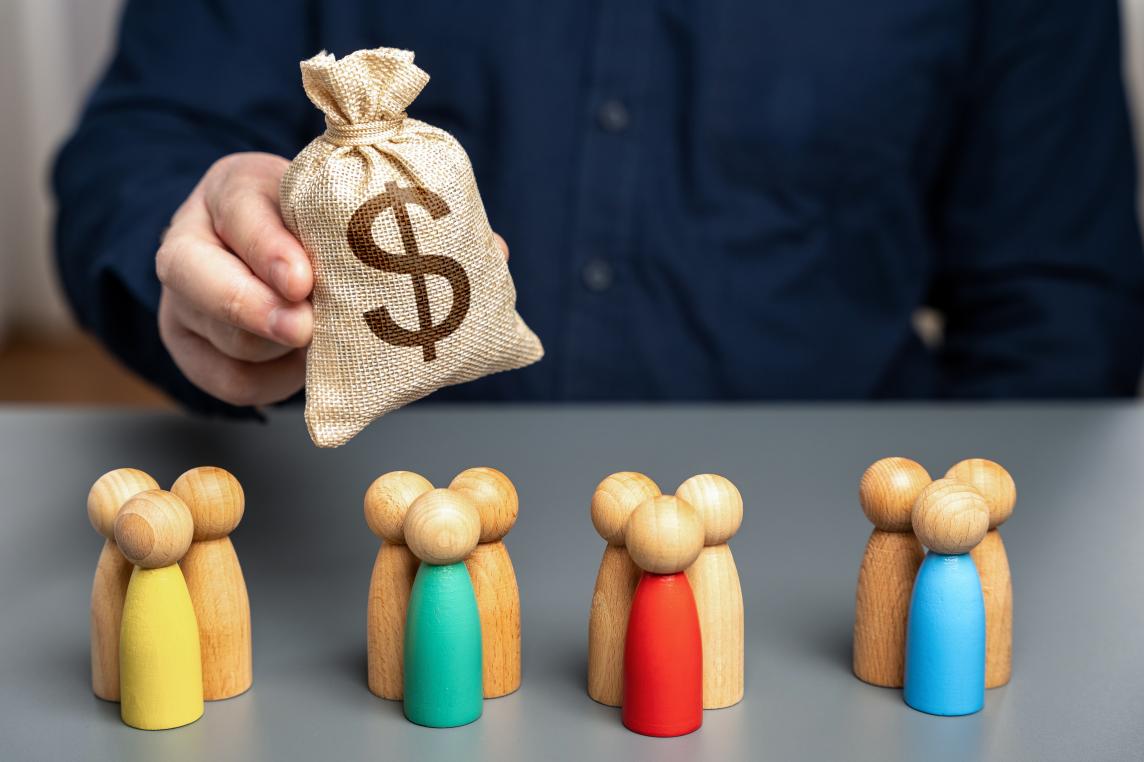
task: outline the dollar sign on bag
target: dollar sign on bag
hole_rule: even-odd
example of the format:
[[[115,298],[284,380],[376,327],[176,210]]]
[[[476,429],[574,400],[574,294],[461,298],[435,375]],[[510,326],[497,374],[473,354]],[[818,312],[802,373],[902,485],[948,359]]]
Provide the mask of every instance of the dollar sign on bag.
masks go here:
[[[435,221],[451,212],[441,197],[422,187],[400,187],[393,181],[386,183],[385,190],[362,204],[351,218],[347,232],[348,243],[353,253],[361,262],[376,270],[411,275],[419,323],[418,331],[405,329],[394,321],[385,306],[363,313],[367,325],[377,337],[392,345],[422,348],[425,363],[436,359],[436,344],[457,330],[467,314],[470,304],[470,283],[463,267],[451,257],[421,254],[406,205],[412,204],[423,207]],[[373,240],[372,226],[377,217],[388,209],[393,209],[405,251],[405,256],[394,255],[381,249]],[[436,275],[446,279],[452,291],[452,307],[442,323],[433,325],[425,275]]]

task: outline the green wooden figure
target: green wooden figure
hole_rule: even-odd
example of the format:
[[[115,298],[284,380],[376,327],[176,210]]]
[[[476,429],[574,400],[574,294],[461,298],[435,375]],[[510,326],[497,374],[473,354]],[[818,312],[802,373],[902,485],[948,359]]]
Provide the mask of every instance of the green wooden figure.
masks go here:
[[[480,620],[472,582],[463,561],[476,546],[480,535],[480,521],[478,509],[461,493],[445,489],[436,489],[422,495],[411,505],[404,522],[405,537],[409,548],[421,561],[408,602],[404,640],[404,713],[411,722],[428,727],[453,727],[467,724],[479,718],[482,711],[482,653]]]

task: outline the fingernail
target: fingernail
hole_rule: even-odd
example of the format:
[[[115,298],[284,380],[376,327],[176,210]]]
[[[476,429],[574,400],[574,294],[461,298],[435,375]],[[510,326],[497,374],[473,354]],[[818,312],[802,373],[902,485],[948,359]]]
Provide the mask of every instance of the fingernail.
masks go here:
[[[290,284],[290,266],[286,261],[280,260],[271,265],[270,275],[272,282],[279,294],[284,296],[288,293],[288,289]]]
[[[270,332],[286,345],[296,346],[302,343],[303,321],[302,315],[298,309],[286,307],[279,307],[271,311],[268,319]]]

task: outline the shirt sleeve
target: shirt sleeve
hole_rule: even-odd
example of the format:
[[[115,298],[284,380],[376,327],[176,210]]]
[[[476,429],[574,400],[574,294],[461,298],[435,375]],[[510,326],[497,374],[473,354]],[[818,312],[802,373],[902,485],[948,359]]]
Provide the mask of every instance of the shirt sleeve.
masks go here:
[[[319,128],[301,90],[298,62],[312,54],[303,0],[246,0],[230,3],[201,0],[130,0],[124,9],[114,58],[88,102],[76,130],[57,157],[52,180],[58,204],[54,245],[62,283],[77,318],[127,365],[196,412],[250,416],[253,410],[229,406],[196,388],[180,373],[159,339],[156,315],[160,290],[153,259],[171,215],[214,161],[233,152],[257,150],[292,156]]]
[[[1118,8],[1115,0],[1034,0],[1030,2],[981,2],[959,130],[934,202],[938,261],[932,303],[946,315],[945,340],[939,355],[944,394],[956,397],[1078,397],[1134,394],[1139,383],[1144,346],[1144,268],[1135,207],[1136,172],[1121,72]]]

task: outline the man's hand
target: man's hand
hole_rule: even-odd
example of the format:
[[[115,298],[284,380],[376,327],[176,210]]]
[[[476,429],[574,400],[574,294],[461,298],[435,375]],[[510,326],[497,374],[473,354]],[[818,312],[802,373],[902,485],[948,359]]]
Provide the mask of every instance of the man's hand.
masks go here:
[[[175,214],[156,256],[156,270],[162,286],[158,319],[161,339],[180,370],[197,386],[217,398],[235,405],[262,405],[284,400],[301,389],[305,380],[305,349],[311,341],[313,315],[309,297],[314,282],[309,257],[281,220],[278,198],[279,183],[290,162],[281,157],[263,153],[236,153],[219,160],[207,172]],[[496,243],[507,259],[508,247],[498,234]]]
[[[158,319],[161,338],[178,367],[194,384],[215,397],[235,405],[265,405],[288,398],[304,386],[305,354],[312,333],[312,307],[307,299],[313,286],[313,273],[306,252],[284,225],[279,211],[278,186],[289,162],[282,157],[259,153],[237,153],[221,159],[211,167],[174,216],[156,256],[156,269],[162,287]]]

